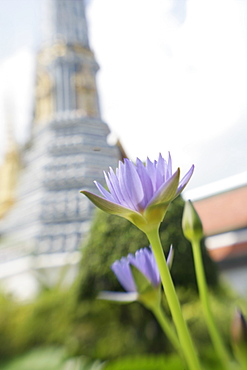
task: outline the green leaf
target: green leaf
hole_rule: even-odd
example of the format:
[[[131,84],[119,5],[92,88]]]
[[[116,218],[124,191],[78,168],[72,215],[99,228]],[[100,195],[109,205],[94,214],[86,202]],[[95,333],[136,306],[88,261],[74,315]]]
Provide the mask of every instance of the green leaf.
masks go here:
[[[130,264],[130,267],[134,281],[136,285],[138,293],[141,294],[145,293],[145,292],[151,288],[152,290],[153,288],[153,287],[149,280],[146,277],[141,271],[134,266],[135,265]]]

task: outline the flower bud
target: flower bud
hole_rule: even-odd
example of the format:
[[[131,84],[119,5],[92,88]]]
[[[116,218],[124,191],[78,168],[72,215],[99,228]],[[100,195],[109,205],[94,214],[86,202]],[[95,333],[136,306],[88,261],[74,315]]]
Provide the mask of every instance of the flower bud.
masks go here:
[[[235,314],[232,321],[231,329],[231,333],[233,348],[236,356],[243,367],[243,369],[247,369],[247,323],[241,311],[242,310],[236,310]]]
[[[185,204],[182,221],[182,225],[184,236],[190,241],[200,241],[203,237],[203,229],[201,221],[199,216],[190,200],[188,200]]]
[[[239,310],[237,310],[234,316],[232,323],[231,329],[231,333],[232,339],[234,343],[239,344],[245,343],[246,347],[246,351],[247,349],[247,324],[245,319],[241,311]]]

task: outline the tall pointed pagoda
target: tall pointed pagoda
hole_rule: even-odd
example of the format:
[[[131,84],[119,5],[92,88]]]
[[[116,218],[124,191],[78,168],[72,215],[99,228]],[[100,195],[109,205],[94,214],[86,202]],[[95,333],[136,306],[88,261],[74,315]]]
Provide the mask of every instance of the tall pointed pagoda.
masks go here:
[[[30,142],[23,154],[22,163],[23,168],[19,177],[16,192],[16,202],[0,221],[0,263],[2,264],[32,256],[33,259],[42,255],[51,256],[67,254],[77,250],[88,231],[94,208],[88,200],[79,193],[82,188],[95,191],[94,180],[103,182],[103,170],[107,170],[109,166],[116,166],[121,154],[118,145],[110,146],[107,142],[109,128],[101,119],[96,80],[97,64],[89,43],[84,0],[46,0],[45,41],[37,57],[34,117]]]

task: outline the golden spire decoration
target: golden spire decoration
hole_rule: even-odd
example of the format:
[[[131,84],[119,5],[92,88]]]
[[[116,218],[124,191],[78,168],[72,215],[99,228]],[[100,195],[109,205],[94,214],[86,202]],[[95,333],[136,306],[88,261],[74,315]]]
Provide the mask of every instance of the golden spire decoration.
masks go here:
[[[2,218],[15,202],[15,191],[17,180],[18,171],[20,167],[20,161],[18,147],[16,141],[14,137],[12,121],[8,116],[7,123],[7,148],[4,156],[2,165],[0,167],[0,218]],[[9,111],[7,115],[9,116]]]

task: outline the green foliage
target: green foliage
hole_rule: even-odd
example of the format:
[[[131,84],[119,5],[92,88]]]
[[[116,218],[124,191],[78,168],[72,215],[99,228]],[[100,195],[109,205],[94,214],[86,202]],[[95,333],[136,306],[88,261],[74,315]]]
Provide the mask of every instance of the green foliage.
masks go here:
[[[19,356],[13,360],[9,361],[5,364],[1,365],[1,369],[4,370],[45,370],[43,369],[50,370],[62,370],[62,365],[64,361],[64,351],[59,348],[50,347],[45,349],[41,348],[33,350],[24,355]]]
[[[31,303],[20,304],[0,295],[1,312],[0,319],[0,368],[5,370],[3,366],[3,361],[9,358],[13,358],[19,354],[28,352],[27,356],[17,358],[14,362],[31,360],[36,352],[38,355],[40,346],[44,349],[48,346],[64,348],[65,352],[69,357],[68,362],[73,364],[83,362],[90,364],[89,358],[106,360],[107,366],[113,364],[113,359],[129,356],[137,356],[151,354],[164,354],[173,351],[151,313],[138,303],[129,304],[124,306],[97,300],[84,300],[80,302],[76,301],[76,290],[72,288],[66,291],[50,290]],[[215,360],[208,334],[202,314],[202,309],[195,290],[184,288],[178,288],[178,294],[185,318],[191,330],[199,352],[203,359],[207,358],[210,363],[214,364]],[[213,313],[216,318],[217,325],[229,346],[229,333],[230,323],[236,306],[241,307],[246,307],[246,302],[227,290],[218,289],[214,295],[211,291],[210,298]],[[59,350],[53,356],[58,358]],[[33,355],[29,352],[34,348]],[[7,370],[12,370],[10,366]]]
[[[87,358],[83,356],[68,358],[67,357],[63,348],[50,346],[52,347],[42,347],[35,349],[31,350],[23,355],[18,356],[11,360],[6,362],[5,364],[1,364],[1,370],[67,370],[103,370],[104,364],[99,361],[95,361]]]
[[[29,349],[42,345],[52,344],[61,345],[66,344],[66,338],[68,338],[71,328],[71,323],[75,312],[72,299],[68,299],[68,292],[62,291],[51,291],[43,294],[34,301],[29,303],[23,304],[16,302],[12,299],[0,295],[1,304],[0,327],[0,359],[8,358],[14,354],[16,355],[24,352]]]
[[[117,360],[110,361],[105,365],[104,370],[162,370],[172,370],[183,369],[184,365],[181,361],[177,356],[165,356],[167,357],[161,356],[150,356],[144,355],[146,356],[139,356],[122,358]]]
[[[156,352],[160,350],[160,347],[165,348],[165,342],[168,349],[169,347],[165,338],[161,333],[159,326],[149,311],[146,311],[142,306],[137,303],[133,303],[129,305],[121,305],[95,300],[91,302],[87,301],[82,302],[79,309],[75,324],[74,339],[74,351],[72,354],[77,355],[81,354],[94,358],[99,358],[104,360],[118,357],[124,355],[143,353],[150,351]]]

